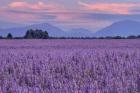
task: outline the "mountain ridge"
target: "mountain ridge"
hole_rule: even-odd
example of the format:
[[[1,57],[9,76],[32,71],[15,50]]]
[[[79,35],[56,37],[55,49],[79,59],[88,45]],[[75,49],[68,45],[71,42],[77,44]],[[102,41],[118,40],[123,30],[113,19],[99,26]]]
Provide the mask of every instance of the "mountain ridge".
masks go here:
[[[2,29],[0,32],[0,34],[5,36],[9,33],[11,33],[15,36],[21,36],[25,35],[26,31],[29,29],[39,29],[46,30],[49,34],[51,36],[56,36],[54,37],[60,36],[64,36],[65,34],[65,32],[59,28],[50,24],[46,23],[41,23],[43,24],[35,24],[27,26],[21,27],[17,27],[5,29]]]
[[[111,25],[104,28],[96,32],[94,35],[99,37],[100,36],[124,36],[135,35],[139,35],[140,33],[140,22],[131,20],[126,20],[122,21],[116,22],[112,24]]]
[[[67,31],[64,31],[57,27],[47,23],[43,23],[39,24],[35,24],[21,27],[17,27],[5,29],[0,29],[0,35],[5,36],[9,33],[10,33],[14,36],[20,37],[18,36],[24,36],[27,30],[32,29],[39,29],[47,31],[49,34],[49,36],[54,37],[88,37],[90,35],[91,37],[91,33],[89,32],[92,32],[88,30],[83,28],[79,28],[73,29],[69,31],[65,32]]]
[[[27,30],[30,29],[41,29],[47,31],[51,37],[97,37],[114,36],[123,36],[136,35],[140,35],[140,22],[131,20],[125,20],[121,21],[115,22],[109,26],[106,27],[94,33],[91,31],[87,29],[83,28],[75,28],[68,31],[64,31],[61,29],[48,23],[35,24],[21,27],[17,27],[4,29],[0,28],[0,35],[5,36],[9,33],[12,33],[14,37],[15,36],[20,37],[20,36],[24,36]]]

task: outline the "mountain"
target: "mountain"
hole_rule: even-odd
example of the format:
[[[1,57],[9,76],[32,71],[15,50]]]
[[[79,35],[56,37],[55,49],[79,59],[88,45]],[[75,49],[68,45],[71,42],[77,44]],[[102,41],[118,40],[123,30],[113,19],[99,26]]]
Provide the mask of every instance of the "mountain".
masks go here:
[[[92,37],[93,33],[90,31],[86,29],[82,28],[79,28],[75,29],[71,29],[71,30],[67,32],[67,37]]]
[[[54,26],[50,24],[44,23],[42,24],[37,24],[23,27],[19,27],[13,28],[4,29],[0,30],[0,35],[6,36],[8,33],[12,33],[14,37],[15,36],[24,36],[27,30],[30,29],[40,29],[45,30],[50,34],[48,35],[57,37],[61,36],[65,36],[66,33],[57,27]]]
[[[114,23],[111,25],[98,31],[93,35],[95,36],[119,36],[117,35],[122,36],[136,35],[140,35],[140,22],[129,20],[123,20],[125,21],[121,21]]]
[[[47,23],[43,23],[41,24],[36,24],[23,27],[10,28],[6,29],[0,29],[0,35],[5,36],[9,33],[12,33],[13,36],[18,36],[16,37],[23,36],[24,36],[27,30],[30,29],[39,29],[46,30],[49,34],[49,36],[58,37],[90,37],[94,34],[92,32],[86,29],[80,28],[76,29],[72,29],[72,30],[66,32],[57,27]]]

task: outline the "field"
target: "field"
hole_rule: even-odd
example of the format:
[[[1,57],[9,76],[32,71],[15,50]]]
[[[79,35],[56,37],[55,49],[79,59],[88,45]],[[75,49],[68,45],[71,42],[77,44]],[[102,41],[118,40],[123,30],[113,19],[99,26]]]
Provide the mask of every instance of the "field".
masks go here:
[[[140,93],[140,40],[0,40],[0,93]]]

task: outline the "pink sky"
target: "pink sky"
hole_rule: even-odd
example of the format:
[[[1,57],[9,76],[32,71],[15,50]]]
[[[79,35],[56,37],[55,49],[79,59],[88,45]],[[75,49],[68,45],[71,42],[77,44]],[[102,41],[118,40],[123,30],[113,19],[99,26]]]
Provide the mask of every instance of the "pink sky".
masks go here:
[[[115,2],[112,0],[112,2],[103,2],[101,1],[103,0],[94,2],[91,0],[84,1],[80,0],[73,1],[75,0],[68,1],[60,0],[60,2],[56,1],[57,0],[52,1],[34,0],[12,0],[14,1],[8,0],[7,2],[3,0],[1,1],[0,2],[0,20],[8,22],[11,22],[23,24],[32,24],[37,22],[39,23],[48,22],[61,27],[65,29],[66,28],[85,27],[85,28],[94,29],[99,29],[104,26],[108,25],[118,20],[122,20],[126,18],[128,19],[132,19],[136,20],[136,15],[139,15],[140,3],[139,1],[133,0],[134,2],[129,1],[125,2]],[[113,17],[114,15],[116,19],[112,19],[108,17],[112,15]],[[96,15],[98,14],[99,16]],[[92,24],[93,26],[90,25]]]

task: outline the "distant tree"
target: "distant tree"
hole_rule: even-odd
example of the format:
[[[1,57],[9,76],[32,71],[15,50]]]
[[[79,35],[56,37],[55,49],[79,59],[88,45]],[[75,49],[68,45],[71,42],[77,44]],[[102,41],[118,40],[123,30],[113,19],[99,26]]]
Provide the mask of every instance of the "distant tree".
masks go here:
[[[45,39],[49,38],[48,32],[46,31],[44,31],[36,29],[37,30],[30,29],[29,31],[28,29],[24,37],[24,38],[29,39]]]
[[[2,35],[1,37],[0,35],[0,39],[3,39]]]
[[[112,39],[114,37],[108,36],[106,36],[105,39]]]
[[[111,38],[115,39],[124,39],[124,37],[118,36],[115,36]]]
[[[43,39],[48,39],[49,36],[47,31],[45,31],[44,33],[43,31],[42,38]]]
[[[33,37],[32,33],[33,31],[31,28],[29,31],[28,29],[24,37],[25,38],[32,39]]]
[[[98,37],[98,39],[105,39],[105,37]]]
[[[140,38],[140,35],[138,35],[137,38]]]
[[[130,35],[132,36],[128,36],[127,39],[136,39],[137,37],[138,36]]]
[[[8,33],[7,35],[7,39],[13,39],[13,37],[11,33]]]

